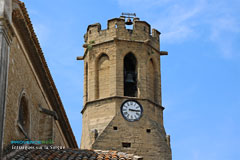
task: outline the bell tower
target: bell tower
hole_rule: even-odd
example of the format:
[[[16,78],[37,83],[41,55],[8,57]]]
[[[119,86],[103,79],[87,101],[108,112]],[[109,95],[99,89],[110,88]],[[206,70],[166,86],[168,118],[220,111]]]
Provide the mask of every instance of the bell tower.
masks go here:
[[[145,160],[171,160],[170,136],[166,134],[163,123],[163,109],[161,95],[161,83],[160,60],[160,55],[167,55],[167,52],[161,51],[159,41],[160,32],[155,29],[151,30],[151,26],[146,22],[141,20],[130,14],[128,17],[123,16],[108,20],[107,29],[102,30],[99,23],[88,25],[87,32],[84,36],[85,42],[83,46],[85,48],[83,56],[77,57],[78,60],[84,60],[84,105],[82,111],[83,117],[81,147],[83,149],[115,150],[142,156]],[[125,25],[133,25],[131,29],[127,29]]]

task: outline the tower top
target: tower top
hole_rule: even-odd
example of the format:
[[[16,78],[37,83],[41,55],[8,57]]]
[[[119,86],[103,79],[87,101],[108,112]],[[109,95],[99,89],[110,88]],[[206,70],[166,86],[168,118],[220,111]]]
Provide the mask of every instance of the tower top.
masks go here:
[[[151,26],[145,21],[141,21],[140,18],[134,17],[130,17],[129,13],[129,17],[121,16],[119,18],[115,18],[108,20],[107,25],[107,29],[103,30],[101,28],[101,24],[97,23],[89,25],[87,29],[87,33],[84,35],[85,43],[89,44],[90,42],[94,42],[94,44],[104,43],[115,39],[140,42],[149,41],[153,47],[160,49],[159,48],[159,37],[161,33],[157,30],[153,28],[151,32]],[[125,24],[125,18],[132,18],[133,20],[132,25],[133,23],[133,27],[132,29],[128,29],[126,28],[127,22]],[[133,13],[135,14],[131,14],[131,15],[135,16],[137,14]]]

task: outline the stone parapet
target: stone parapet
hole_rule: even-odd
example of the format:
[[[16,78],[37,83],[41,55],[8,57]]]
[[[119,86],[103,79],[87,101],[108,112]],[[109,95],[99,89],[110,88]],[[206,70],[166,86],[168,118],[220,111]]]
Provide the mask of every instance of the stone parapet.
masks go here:
[[[159,49],[159,40],[160,32],[155,29],[152,29],[152,34],[151,31],[151,27],[148,23],[144,21],[140,21],[139,18],[135,18],[133,22],[133,28],[131,29],[127,29],[125,25],[125,20],[122,18],[114,18],[109,20],[108,19],[107,29],[103,30],[101,29],[101,25],[100,23],[96,23],[88,26],[87,31],[87,32],[84,37],[85,39],[85,43],[90,44],[97,44],[102,43],[116,39],[132,41],[143,41],[141,42],[148,41],[155,48]]]

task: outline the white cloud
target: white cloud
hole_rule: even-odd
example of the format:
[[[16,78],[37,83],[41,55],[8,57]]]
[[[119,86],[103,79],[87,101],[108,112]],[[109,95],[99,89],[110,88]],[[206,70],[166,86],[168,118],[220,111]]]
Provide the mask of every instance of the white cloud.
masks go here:
[[[211,30],[210,32],[209,39],[214,43],[215,43],[221,52],[223,57],[226,58],[232,58],[236,53],[234,52],[235,48],[233,47],[235,47],[233,43],[234,39],[233,35],[235,34],[239,34],[240,32],[240,24],[234,17],[228,16],[223,16],[225,17],[216,18],[215,21],[211,21],[209,22],[210,30]]]
[[[189,8],[185,8],[177,4],[168,8],[166,12],[167,12],[167,17],[165,14],[160,16],[159,20],[157,20],[154,24],[153,22],[153,26],[156,26],[159,30],[163,32],[163,34],[164,38],[167,43],[172,43],[181,42],[194,36],[196,36],[196,32],[194,28],[196,26],[196,22],[192,20],[194,19],[200,14],[202,9],[203,9],[202,4],[199,3],[194,7],[190,9]]]
[[[144,1],[136,0],[130,0],[126,1],[122,0],[118,0],[119,4],[127,9],[135,9],[139,12],[144,12],[149,15],[153,15],[151,22],[152,26],[162,32],[162,38],[164,39],[164,43],[174,44],[175,43],[181,43],[187,41],[191,41],[198,38],[207,42],[207,41],[219,49],[219,51],[224,58],[230,58],[238,54],[235,50],[236,50],[236,45],[233,44],[235,40],[232,35],[240,34],[240,20],[237,13],[238,8],[234,1],[228,2],[229,1],[220,0],[216,3],[205,0],[184,1],[170,0],[142,0]]]

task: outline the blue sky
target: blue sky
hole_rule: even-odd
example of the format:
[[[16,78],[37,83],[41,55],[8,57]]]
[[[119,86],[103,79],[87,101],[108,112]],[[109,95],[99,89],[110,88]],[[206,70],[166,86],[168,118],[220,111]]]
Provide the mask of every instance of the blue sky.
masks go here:
[[[86,31],[88,25],[98,22],[102,23],[102,29],[106,28],[107,20],[112,18],[119,17],[122,12],[135,12],[140,19],[146,21],[161,32],[161,50],[165,50],[169,52],[169,56],[163,56],[161,60],[163,104],[165,108],[164,113],[164,122],[167,133],[171,135],[171,141],[173,156],[173,160],[234,160],[239,159],[240,155],[239,145],[240,141],[240,40],[240,1],[236,0],[148,0],[105,0],[99,1],[95,0],[89,1],[73,0],[69,1],[63,0],[24,0],[26,5],[49,67],[65,108],[78,143],[80,143],[81,133],[81,115],[83,92],[83,61],[76,61],[76,56],[83,56],[83,36]]]

